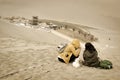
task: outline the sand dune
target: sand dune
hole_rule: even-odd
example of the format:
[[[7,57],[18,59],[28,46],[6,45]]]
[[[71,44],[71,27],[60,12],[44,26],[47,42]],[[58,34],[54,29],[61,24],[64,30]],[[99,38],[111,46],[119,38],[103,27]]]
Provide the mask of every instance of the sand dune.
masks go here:
[[[1,21],[0,24],[1,25],[0,30],[1,33],[0,36],[5,36],[18,38],[30,41],[44,42],[44,43],[48,42],[46,43],[52,43],[50,44],[54,43],[52,44],[61,43],[61,41],[65,41],[63,39],[59,37],[54,35],[55,34],[49,33],[48,33],[44,30],[41,29],[40,31],[40,29],[38,30],[21,27],[18,27],[17,25],[17,27],[13,25],[8,23],[6,25],[6,23]]]
[[[118,50],[119,46],[115,46],[110,44],[114,38],[111,38],[111,41],[108,42],[108,38],[104,39],[101,39],[97,42],[93,43],[96,47],[99,53],[99,57],[102,59],[108,59],[112,61],[114,66],[114,68],[110,70],[104,70],[93,68],[82,66],[78,68],[75,68],[71,65],[73,64],[68,64],[60,63],[57,59],[57,55],[56,46],[61,42],[67,41],[68,38],[63,37],[56,35],[52,33],[49,33],[41,29],[42,30],[37,30],[33,29],[15,26],[11,24],[4,22],[1,21],[0,24],[1,24],[0,29],[0,73],[0,79],[3,80],[15,80],[13,79],[20,80],[47,80],[45,79],[52,80],[50,79],[57,80],[62,80],[60,79],[67,80],[65,79],[73,80],[73,79],[77,80],[81,79],[82,80],[93,80],[93,78],[97,80],[109,79],[110,80],[118,80],[120,75],[119,72],[120,66],[118,61],[120,60],[119,57],[120,56],[118,52],[120,52]],[[97,34],[96,35],[101,37],[99,38],[102,38],[101,34]],[[81,61],[82,59],[82,54],[81,52],[80,59]],[[93,28],[93,32],[91,29],[92,32],[96,33]],[[106,37],[109,35],[103,35]],[[110,45],[113,46],[115,47],[110,47]],[[99,29],[97,32],[99,31],[102,32]],[[108,44],[106,47],[107,42]],[[83,46],[82,49],[84,50]],[[118,35],[119,34],[115,35],[118,36]],[[119,37],[116,38],[119,39]],[[90,76],[91,74],[91,78]]]
[[[104,28],[114,30],[118,30],[118,29],[120,25],[120,4],[119,6],[120,2],[119,0],[103,0],[99,1],[93,0],[85,0],[87,1],[81,0],[65,0],[67,1],[61,0],[49,0],[51,1],[45,0],[24,0],[26,1],[22,0],[0,0],[0,11],[1,11],[0,15],[3,16],[22,16],[26,17],[31,18],[31,16],[37,15],[38,16],[42,19],[49,19],[56,20],[64,22],[70,22],[84,25],[89,26],[100,28]]]
[[[59,43],[64,42],[69,40],[68,37],[61,35],[56,35],[52,33],[47,32],[42,29],[39,30],[26,28],[19,26],[20,27],[1,21],[0,22],[0,80],[94,80],[119,80],[120,72],[120,56],[119,52],[120,46],[119,42],[120,40],[120,26],[120,19],[119,0],[104,0],[99,1],[93,0],[59,0],[6,0],[0,0],[0,16],[21,16],[25,17],[30,18],[35,15],[39,16],[39,18],[43,19],[47,19],[60,21],[65,22],[70,22],[80,24],[91,27],[93,28],[85,28],[93,34],[98,37],[99,40],[97,42],[93,42],[98,51],[100,59],[107,59],[113,62],[113,69],[109,70],[105,70],[93,68],[82,66],[78,68],[74,68],[71,64],[66,64],[60,63],[57,59],[57,54],[56,47]],[[82,60],[82,52],[80,55],[80,60]],[[84,50],[84,47],[81,48]],[[96,28],[98,29],[93,29]]]

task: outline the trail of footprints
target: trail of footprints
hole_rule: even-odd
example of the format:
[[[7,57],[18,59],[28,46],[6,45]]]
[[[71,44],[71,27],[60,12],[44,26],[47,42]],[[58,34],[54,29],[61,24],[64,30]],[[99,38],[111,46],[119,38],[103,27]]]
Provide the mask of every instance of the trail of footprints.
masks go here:
[[[9,78],[11,76],[16,75],[14,74],[19,74],[24,71],[28,71],[39,67],[43,67],[43,65],[38,63],[42,62],[40,61],[46,60],[44,61],[49,60],[49,57],[45,57],[46,55],[44,54],[49,54],[49,50],[48,50],[51,46],[48,44],[44,45],[40,43],[32,42],[28,42],[24,40],[21,40],[13,38],[0,38],[0,54],[1,58],[2,56],[4,57],[0,59],[0,63],[2,60],[2,64],[1,62],[0,67],[1,74],[0,75],[0,79]],[[24,79],[24,80],[28,80],[32,78],[32,76],[29,77]],[[9,66],[8,63],[11,65],[9,72],[8,70]],[[44,70],[46,74],[47,73],[49,72],[48,70]],[[5,67],[5,70],[3,70],[3,67],[6,66],[8,67]],[[42,58],[41,60],[41,56],[43,56]],[[21,63],[23,62],[25,61],[25,63]],[[30,60],[31,58],[31,62]],[[26,65],[28,66],[25,66]]]

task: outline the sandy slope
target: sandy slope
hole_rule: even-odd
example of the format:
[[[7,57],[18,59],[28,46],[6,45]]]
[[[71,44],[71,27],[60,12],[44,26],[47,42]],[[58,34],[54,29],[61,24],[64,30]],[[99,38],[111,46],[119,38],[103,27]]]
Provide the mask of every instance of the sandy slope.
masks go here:
[[[53,42],[53,44],[60,43],[58,40],[62,41],[64,39],[60,39],[62,38],[56,36],[51,33],[46,33],[46,31],[41,29],[40,31],[40,29],[38,30],[27,28],[17,26],[17,27],[11,24],[12,25],[6,24],[5,23],[1,21],[0,23],[1,27],[0,32],[1,32],[0,36],[4,36],[4,35],[9,37],[13,37],[23,39],[30,41],[35,41],[42,42],[46,43],[47,42],[52,44]]]
[[[60,63],[57,59],[56,45],[60,43],[57,42],[64,42],[65,40],[51,33],[48,33],[43,30],[37,31],[32,29],[28,29],[21,27],[14,26],[10,24],[4,22],[0,22],[1,26],[0,27],[0,69],[0,80],[57,80],[74,80],[94,80],[92,79],[99,80],[118,80],[120,75],[120,70],[119,72],[120,67],[119,62],[120,59],[119,58],[120,54],[118,53],[118,49],[112,49],[108,47],[106,49],[100,48],[103,44],[102,45],[101,41],[96,43],[95,44],[97,48],[99,53],[101,53],[100,56],[103,59],[109,59],[113,62],[114,66],[114,68],[110,70],[104,70],[82,66],[78,68],[77,69],[72,66],[72,64],[68,64]],[[81,54],[81,61],[82,59],[82,52]]]
[[[28,28],[18,27],[4,22],[0,22],[0,57],[0,79],[5,79],[3,78],[10,80],[15,80],[15,79],[19,80],[23,80],[32,76],[32,74],[31,70],[34,68],[39,68],[39,70],[37,70],[41,72],[42,73],[37,72],[33,73],[33,75],[37,74],[43,76],[40,74],[44,74],[48,72],[47,71],[49,72],[50,69],[49,68],[49,63],[51,66],[55,64],[57,55],[55,51],[56,49],[56,45],[62,42],[67,41],[51,33],[47,33],[46,31],[42,30],[26,29]],[[12,74],[11,73],[15,74],[15,76],[11,76]],[[47,69],[48,67],[48,70],[43,68],[46,68],[44,67],[45,65]],[[30,70],[30,74],[26,74],[29,73],[29,69]],[[10,77],[9,74],[10,74],[11,74]],[[51,63],[52,61],[52,65]],[[24,72],[25,70],[25,74]],[[17,72],[17,76],[16,74]],[[4,76],[5,75],[7,76]]]
[[[95,43],[94,44],[99,52],[99,56],[103,59],[108,59],[112,61],[113,63],[114,68],[110,70],[104,70],[93,68],[91,68],[83,66],[77,69],[75,68],[70,64],[67,65],[62,63],[58,62],[56,58],[57,54],[56,50],[56,45],[62,42],[67,41],[51,33],[47,33],[46,31],[42,30],[37,31],[39,30],[28,29],[11,25],[0,21],[0,80],[94,80],[119,80],[120,72],[120,57],[119,51],[120,43],[119,45],[120,37],[120,26],[120,19],[119,0],[103,0],[99,1],[93,0],[65,0],[35,0],[11,0],[0,0],[0,15],[3,16],[22,16],[31,18],[31,16],[36,15],[37,15],[41,18],[50,19],[61,21],[72,22],[89,26],[92,26],[98,28],[98,30],[91,29],[87,29],[90,31],[99,38],[99,41]],[[81,54],[81,60],[82,58],[82,52]]]
[[[100,28],[104,28],[108,29],[108,28],[112,30],[118,30],[118,28],[120,25],[120,4],[119,6],[120,2],[119,0],[102,0],[98,1],[94,0],[34,0],[36,1],[32,0],[0,0],[0,15],[3,16],[22,16],[32,18],[30,17],[36,15],[43,19],[49,19],[56,20],[64,22],[70,22],[84,25],[89,26]],[[120,31],[120,28],[119,29]]]

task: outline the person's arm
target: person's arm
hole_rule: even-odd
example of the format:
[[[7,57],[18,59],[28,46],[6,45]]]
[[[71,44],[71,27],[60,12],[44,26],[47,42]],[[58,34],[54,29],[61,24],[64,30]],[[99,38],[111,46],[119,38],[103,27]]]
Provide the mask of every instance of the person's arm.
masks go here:
[[[98,59],[98,55],[97,51],[95,51],[91,54],[93,54],[91,58],[89,58],[89,61],[86,61],[91,63],[97,61]]]
[[[86,51],[84,51],[83,54],[83,59],[86,60]]]
[[[79,56],[81,49],[80,47],[76,49],[76,57]]]
[[[64,59],[66,64],[68,64],[71,56],[73,54],[71,53],[65,53],[65,55]]]
[[[71,51],[75,57],[78,57],[80,53],[80,49],[81,50],[79,46],[79,48],[75,50],[75,49],[72,45],[70,49],[71,49]]]

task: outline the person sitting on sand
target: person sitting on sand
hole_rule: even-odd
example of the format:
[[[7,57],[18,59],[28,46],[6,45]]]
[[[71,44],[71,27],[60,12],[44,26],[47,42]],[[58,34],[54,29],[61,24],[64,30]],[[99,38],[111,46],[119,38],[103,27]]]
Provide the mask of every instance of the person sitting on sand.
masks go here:
[[[58,60],[67,64],[70,62],[72,62],[76,59],[74,58],[78,58],[80,53],[81,48],[80,47],[80,41],[78,39],[74,39],[70,44],[67,44],[67,45],[62,53],[59,53]]]
[[[91,67],[99,67],[100,62],[97,51],[96,50],[92,44],[88,42],[88,43],[85,44],[85,49],[83,53],[83,57],[84,61],[83,60],[83,65]]]

